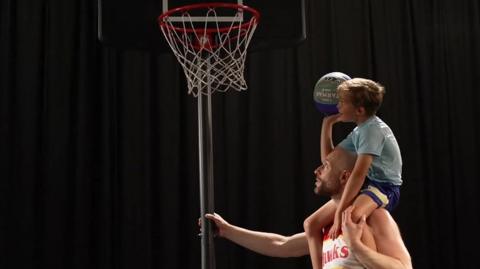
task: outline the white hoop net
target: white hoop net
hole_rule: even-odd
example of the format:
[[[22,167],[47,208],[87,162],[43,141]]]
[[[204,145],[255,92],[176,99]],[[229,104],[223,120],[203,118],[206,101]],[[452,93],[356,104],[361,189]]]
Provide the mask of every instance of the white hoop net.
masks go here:
[[[244,77],[245,61],[248,47],[258,22],[256,16],[252,16],[246,23],[243,19],[245,14],[243,9],[239,8],[235,10],[234,19],[227,22],[217,15],[217,7],[204,7],[195,9],[195,12],[203,12],[201,23],[192,15],[193,9],[180,12],[177,20],[170,20],[170,16],[165,16],[159,22],[162,32],[178,61],[182,67],[188,83],[188,93],[197,97],[199,93],[209,95],[216,91],[224,92],[231,88],[238,91],[246,90],[247,86]]]

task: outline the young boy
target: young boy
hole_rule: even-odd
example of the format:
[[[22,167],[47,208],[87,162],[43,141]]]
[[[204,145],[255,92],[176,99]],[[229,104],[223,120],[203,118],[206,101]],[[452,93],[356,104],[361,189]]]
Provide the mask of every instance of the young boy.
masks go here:
[[[341,83],[337,89],[339,97],[338,109],[340,113],[323,118],[320,142],[321,146],[321,158],[323,165],[329,165],[325,160],[326,156],[333,150],[334,146],[332,140],[332,126],[338,122],[355,122],[357,126],[338,146],[356,153],[358,157],[353,170],[349,175],[349,179],[339,204],[335,206],[333,202],[329,201],[304,221],[304,226],[307,237],[313,268],[321,268],[322,260],[322,243],[323,229],[333,222],[328,235],[335,239],[340,232],[341,218],[342,212],[353,202],[352,220],[357,223],[364,214],[367,218],[377,207],[383,207],[390,211],[398,204],[400,186],[402,182],[401,175],[402,161],[399,146],[391,130],[376,114],[383,100],[384,92],[383,86],[368,79],[356,78]]]

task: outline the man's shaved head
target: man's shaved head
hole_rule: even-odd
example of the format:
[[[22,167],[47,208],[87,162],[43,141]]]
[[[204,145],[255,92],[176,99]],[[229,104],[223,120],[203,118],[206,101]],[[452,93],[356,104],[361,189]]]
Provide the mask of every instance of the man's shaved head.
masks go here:
[[[342,193],[344,185],[341,179],[347,175],[353,170],[356,160],[356,154],[345,150],[341,148],[337,147],[328,155],[324,161],[324,163],[315,170],[316,180],[314,191],[316,194],[321,195],[329,196],[333,198],[336,197]]]
[[[336,147],[326,158],[332,165],[334,168],[339,170],[340,171],[352,171],[354,167],[356,160],[356,154],[352,152],[350,152],[340,147]]]

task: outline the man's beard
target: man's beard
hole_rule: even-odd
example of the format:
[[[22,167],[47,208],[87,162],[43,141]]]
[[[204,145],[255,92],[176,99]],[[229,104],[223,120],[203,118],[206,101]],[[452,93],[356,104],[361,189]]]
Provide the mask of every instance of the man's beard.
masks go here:
[[[330,197],[338,193],[340,185],[335,183],[328,184],[324,182],[323,182],[319,185],[321,186],[316,186],[314,189],[314,193],[317,195],[321,196],[325,196]]]

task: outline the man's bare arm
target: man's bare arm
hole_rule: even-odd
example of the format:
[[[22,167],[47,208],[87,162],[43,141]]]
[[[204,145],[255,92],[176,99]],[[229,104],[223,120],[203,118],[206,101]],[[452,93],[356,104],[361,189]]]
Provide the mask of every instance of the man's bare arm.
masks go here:
[[[306,238],[305,233],[300,233],[289,236],[285,236],[273,233],[254,231],[239,227],[228,223],[219,214],[207,214],[206,218],[214,221],[218,229],[218,235],[227,239],[237,244],[260,254],[275,257],[297,257],[307,255],[309,254],[308,245]]]
[[[351,217],[351,207],[344,211],[343,221],[344,225],[344,232],[348,235],[348,239],[351,250],[359,261],[366,267],[370,269],[411,269],[412,267],[410,255],[402,240],[400,232],[397,225],[389,213],[383,209],[376,209],[371,215],[368,220],[370,226],[376,243],[377,251],[370,249],[358,239],[366,225],[365,218],[362,218],[358,224],[352,222]]]

